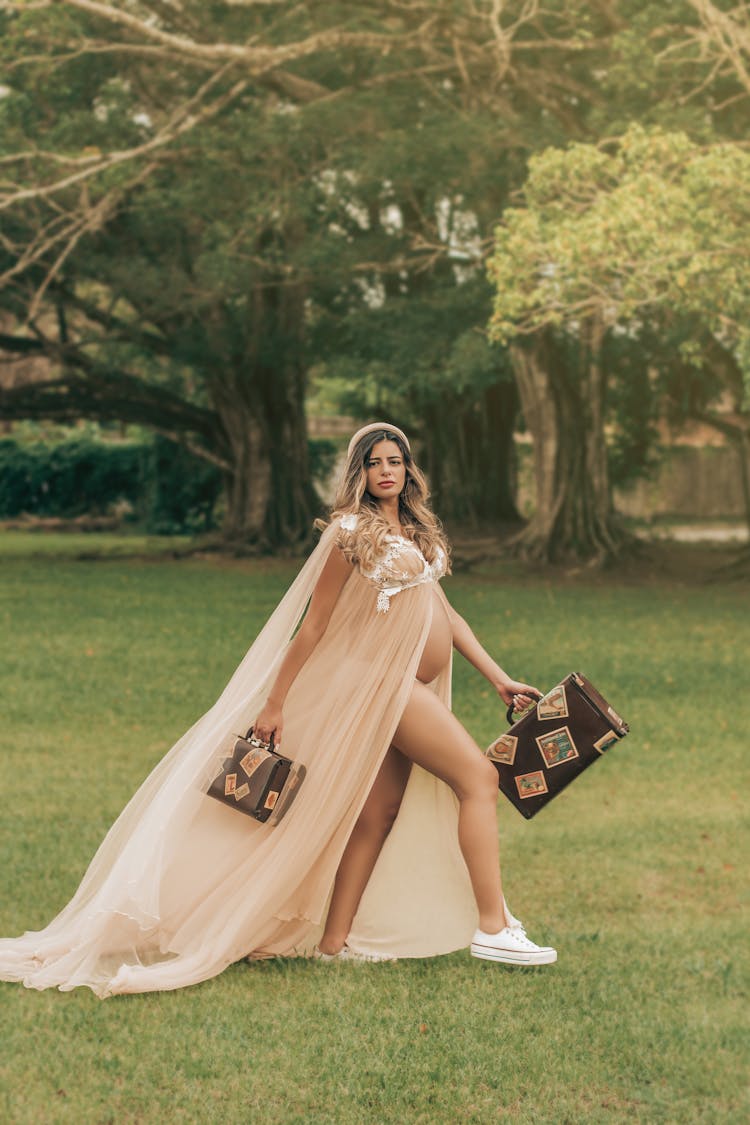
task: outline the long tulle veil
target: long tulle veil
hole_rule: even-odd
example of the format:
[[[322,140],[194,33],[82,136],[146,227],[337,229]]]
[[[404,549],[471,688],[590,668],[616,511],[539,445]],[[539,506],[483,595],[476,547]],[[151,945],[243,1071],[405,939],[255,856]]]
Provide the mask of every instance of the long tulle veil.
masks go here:
[[[146,931],[160,916],[160,886],[163,874],[162,854],[164,841],[180,835],[181,827],[192,818],[201,789],[209,782],[233,733],[246,729],[262,702],[288,644],[303,615],[318,578],[335,541],[335,527],[329,526],[292,584],[234,672],[217,701],[177,741],[148,776],[111,827],[92,860],[73,898],[44,931],[0,942],[0,978],[21,979],[46,960],[46,950],[63,942],[93,941],[98,924],[108,924],[116,913]]]
[[[170,749],[135,793],[102,842],[71,901],[44,930],[0,941],[0,977],[36,988],[89,986],[99,995],[177,988],[208,978],[243,956],[296,955],[308,953],[323,921],[340,857],[406,706],[440,589],[431,583],[410,588],[392,600],[388,613],[376,613],[377,590],[355,569],[347,579],[324,634],[292,685],[285,702],[284,748],[309,771],[294,804],[279,825],[270,829],[207,798],[205,792],[235,733],[243,733],[259,711],[338,535],[336,522],[329,527],[215,703]],[[465,946],[475,925],[476,908],[457,840],[457,803],[453,792],[435,777],[414,766],[395,825],[368,884],[349,939],[363,950],[395,956],[424,956]],[[449,664],[431,686],[450,706]]]

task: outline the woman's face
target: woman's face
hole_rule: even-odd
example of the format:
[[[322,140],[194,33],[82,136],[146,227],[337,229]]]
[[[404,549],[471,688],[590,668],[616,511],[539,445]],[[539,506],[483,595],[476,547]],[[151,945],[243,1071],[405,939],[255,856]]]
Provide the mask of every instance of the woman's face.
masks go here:
[[[398,496],[404,488],[406,477],[406,467],[400,449],[396,442],[383,439],[374,445],[365,466],[367,475],[367,491],[377,500]]]

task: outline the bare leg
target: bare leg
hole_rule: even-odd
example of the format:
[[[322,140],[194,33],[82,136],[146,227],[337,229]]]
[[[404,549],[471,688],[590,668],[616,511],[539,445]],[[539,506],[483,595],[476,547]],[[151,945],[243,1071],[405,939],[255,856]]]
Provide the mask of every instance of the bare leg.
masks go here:
[[[397,816],[411,767],[409,760],[392,746],[387,753],[350,837],[338,868],[324,933],[319,941],[319,949],[326,954],[337,953],[344,945],[362,896],[385,840]]]
[[[467,865],[479,913],[479,927],[487,933],[497,933],[507,925],[500,873],[496,812],[498,787],[496,770],[458,720],[428,687],[416,681],[394,737],[394,743],[403,754],[450,785],[460,802],[458,831],[461,850]]]

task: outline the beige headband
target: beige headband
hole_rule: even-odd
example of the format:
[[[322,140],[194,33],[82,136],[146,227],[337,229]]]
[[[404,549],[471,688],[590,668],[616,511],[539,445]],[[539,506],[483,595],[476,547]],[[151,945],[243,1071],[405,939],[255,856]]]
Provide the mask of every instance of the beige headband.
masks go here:
[[[369,424],[354,434],[350,441],[347,452],[347,457],[351,456],[353,450],[359,440],[368,433],[379,431],[392,432],[396,434],[401,438],[407,449],[410,451],[410,445],[408,439],[401,429],[388,423],[380,422]]]

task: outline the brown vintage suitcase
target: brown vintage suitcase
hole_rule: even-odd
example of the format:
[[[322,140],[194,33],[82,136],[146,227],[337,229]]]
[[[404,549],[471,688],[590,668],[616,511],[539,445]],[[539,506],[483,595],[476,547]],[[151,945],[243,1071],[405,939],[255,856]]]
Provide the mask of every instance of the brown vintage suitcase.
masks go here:
[[[525,818],[531,818],[591,764],[628,733],[629,726],[586,677],[579,673],[571,673],[543,697],[502,735],[487,748],[486,753],[498,771],[500,790]],[[508,721],[512,722],[512,706],[508,711]]]
[[[229,807],[251,816],[262,823],[276,824],[287,811],[305,776],[305,768],[273,750],[273,742],[267,744],[252,737],[252,727],[244,737],[236,737],[231,750],[208,789],[208,794]]]

